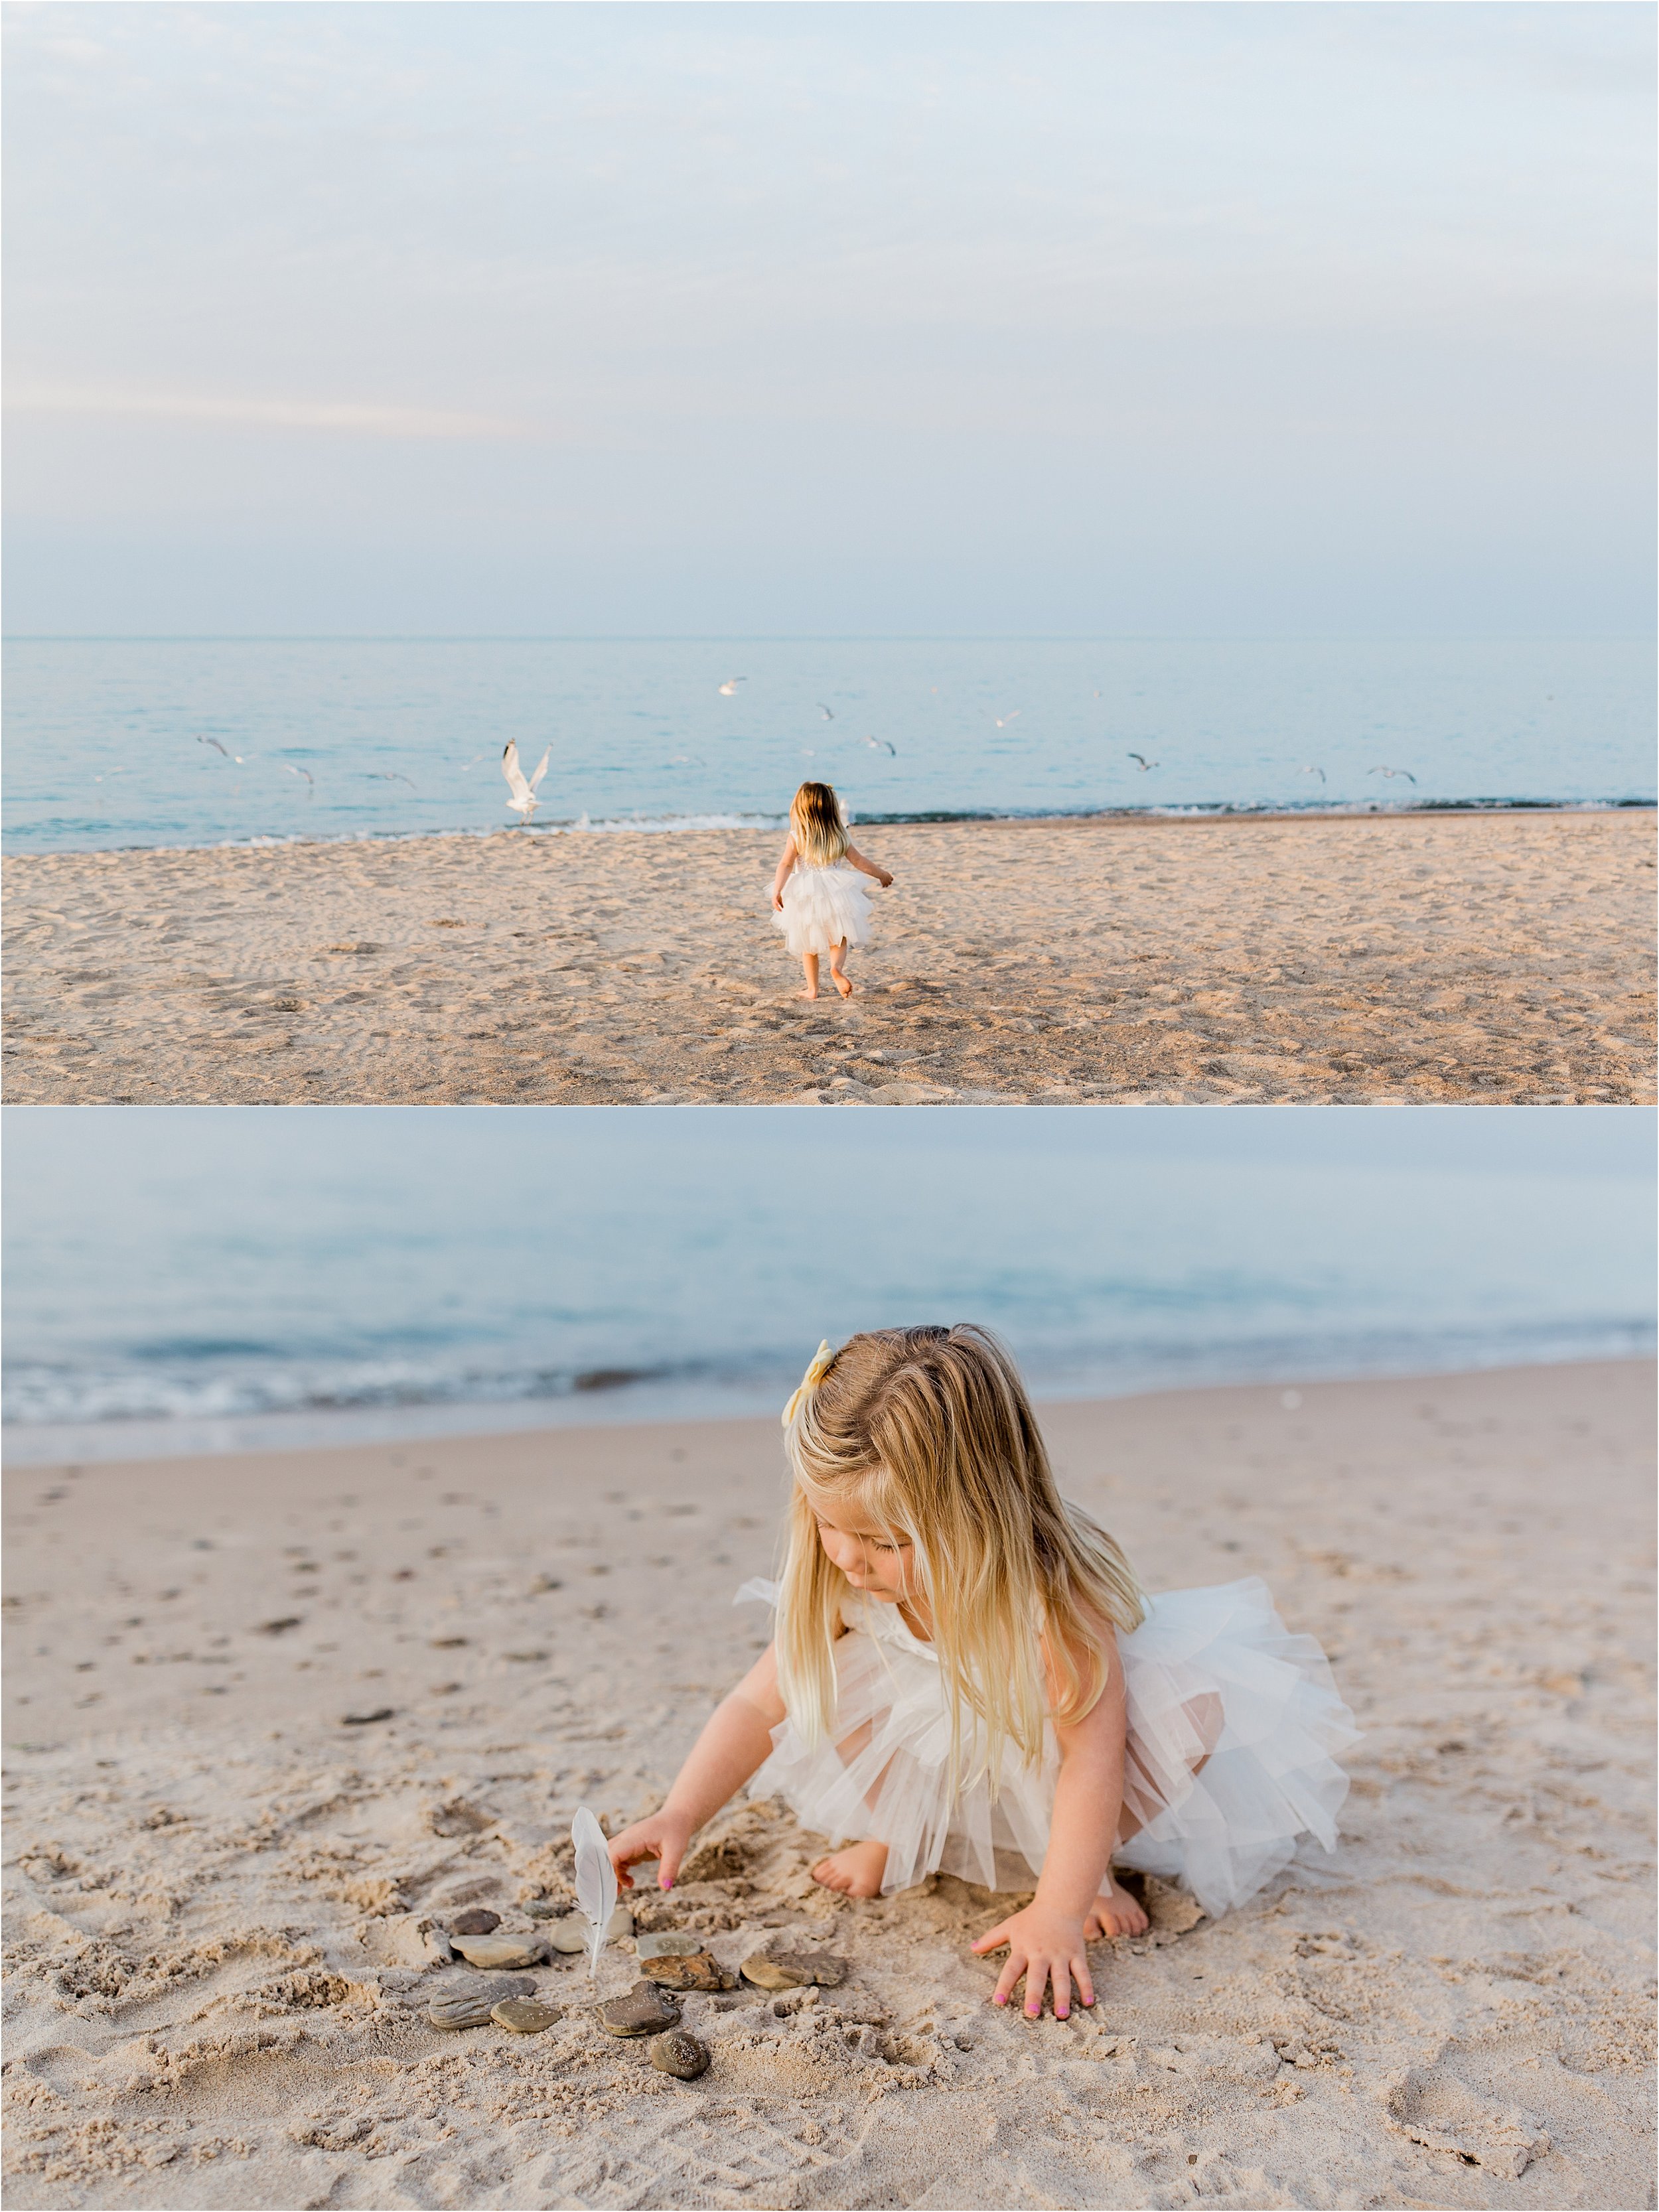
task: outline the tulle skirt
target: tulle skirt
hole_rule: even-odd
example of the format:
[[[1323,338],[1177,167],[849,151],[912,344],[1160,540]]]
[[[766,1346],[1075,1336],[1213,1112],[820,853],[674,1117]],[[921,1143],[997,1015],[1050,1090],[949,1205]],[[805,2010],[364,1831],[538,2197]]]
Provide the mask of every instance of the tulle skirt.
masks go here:
[[[1265,1585],[1255,1578],[1154,1597],[1143,1626],[1120,1641],[1129,1713],[1125,1805],[1143,1824],[1114,1854],[1115,1863],[1182,1882],[1213,1916],[1244,1901],[1288,1863],[1304,1835],[1332,1850],[1348,1782],[1337,1760],[1358,1736],[1316,1640],[1285,1631]],[[952,1794],[949,1778],[950,1725],[932,1649],[884,1622],[879,1634],[849,1632],[836,1644],[839,1696],[833,1741],[809,1747],[787,1720],[774,1734],[774,1752],[750,1788],[783,1796],[805,1826],[838,1840],[872,1838],[889,1844],[883,1893],[896,1893],[940,1870],[995,1889],[1030,1886],[1040,1873],[1048,1842],[1059,1758],[1052,1731],[1036,1765],[1006,1754],[995,1799],[983,1779]]]
[[[844,862],[830,866],[797,866],[786,881],[782,890],[783,908],[774,916],[792,955],[829,954],[844,941],[851,947],[867,943],[870,933],[870,898],[863,876]]]

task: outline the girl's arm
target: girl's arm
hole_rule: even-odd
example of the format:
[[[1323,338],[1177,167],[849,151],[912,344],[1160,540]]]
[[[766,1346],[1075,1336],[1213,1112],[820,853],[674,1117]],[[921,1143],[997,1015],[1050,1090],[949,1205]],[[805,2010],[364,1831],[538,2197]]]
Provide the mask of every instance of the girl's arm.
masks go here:
[[[1123,1675],[1113,1632],[1106,1626],[1101,1643],[1110,1668],[1105,1689],[1090,1712],[1074,1725],[1054,1724],[1061,1758],[1048,1848],[1034,1902],[977,1940],[972,1948],[981,1953],[1007,1946],[1010,1952],[994,1997],[1006,2004],[1023,1973],[1026,1980],[1025,2010],[1029,2017],[1041,2013],[1045,1982],[1051,1982],[1055,2014],[1068,2017],[1073,1980],[1085,2007],[1095,2002],[1084,1936],[1085,1921],[1105,1884],[1121,1816],[1127,1721]]]
[[[854,867],[876,879],[884,888],[890,886],[894,880],[892,875],[864,858],[849,844],[846,849],[846,857]]]
[[[672,1887],[692,1834],[718,1811],[760,1767],[772,1750],[772,1732],[786,1717],[777,1683],[775,1647],[771,1644],[744,1680],[715,1709],[684,1765],[659,1811],[629,1826],[610,1842],[611,1856],[623,1887],[634,1887],[628,1869],[633,1862],[653,1857],[659,1858],[659,1884],[664,1891]]]
[[[775,877],[772,893],[772,902],[775,910],[782,911],[782,887],[798,860],[798,853],[792,833],[787,840]]]

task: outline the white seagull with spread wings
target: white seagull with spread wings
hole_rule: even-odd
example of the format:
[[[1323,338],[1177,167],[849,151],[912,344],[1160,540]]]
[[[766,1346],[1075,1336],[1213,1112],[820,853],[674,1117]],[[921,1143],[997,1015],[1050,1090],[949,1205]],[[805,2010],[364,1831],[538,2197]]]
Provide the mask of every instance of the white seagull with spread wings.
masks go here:
[[[502,773],[510,788],[509,808],[518,813],[522,825],[527,825],[538,805],[537,790],[547,770],[550,757],[550,746],[527,781],[521,769],[515,742],[509,740],[505,746],[501,761]]]

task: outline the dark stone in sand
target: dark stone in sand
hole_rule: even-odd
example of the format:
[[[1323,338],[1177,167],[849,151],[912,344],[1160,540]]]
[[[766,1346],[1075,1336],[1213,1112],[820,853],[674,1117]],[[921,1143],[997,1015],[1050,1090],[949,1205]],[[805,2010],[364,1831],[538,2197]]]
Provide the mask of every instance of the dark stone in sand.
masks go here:
[[[601,2027],[612,2035],[627,2038],[656,2034],[678,2026],[680,2016],[679,2009],[671,1998],[649,1981],[640,1981],[630,1992],[599,2006],[596,2016]]]
[[[501,1926],[501,1915],[487,1908],[475,1905],[455,1916],[450,1923],[448,1932],[453,1936],[472,1936],[489,1935]]]
[[[364,1726],[386,1721],[394,1717],[393,1709],[381,1706],[365,1712],[346,1714],[343,1717],[341,1724],[347,1726]]]
[[[496,2024],[515,2033],[530,2033],[543,2032],[556,2022],[561,2015],[558,2009],[534,1998],[519,1997],[506,2000],[492,2007],[490,2017]]]
[[[734,1988],[735,1978],[724,1972],[712,1956],[706,1953],[648,1955],[641,1960],[641,1972],[654,1984],[672,1989],[714,1992]]]
[[[684,2081],[695,2080],[709,2068],[710,2053],[707,2046],[685,2030],[674,2030],[654,2036],[648,2046],[647,2055],[651,2064],[658,2069]]]
[[[803,1986],[836,1987],[844,1980],[847,1972],[846,1962],[826,1953],[779,1948],[760,1951],[742,1963],[743,1977],[759,1988],[775,1990]]]

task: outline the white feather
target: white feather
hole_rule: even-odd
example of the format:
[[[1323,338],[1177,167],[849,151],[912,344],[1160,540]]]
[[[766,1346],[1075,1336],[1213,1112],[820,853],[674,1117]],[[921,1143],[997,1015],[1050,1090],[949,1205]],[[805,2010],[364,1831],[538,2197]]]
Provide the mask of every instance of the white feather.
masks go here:
[[[617,1881],[606,1840],[596,1816],[584,1805],[577,1808],[571,1830],[574,1856],[574,1881],[578,1908],[589,1921],[592,1929],[590,1974],[596,1976],[599,1955],[617,1899]]]

